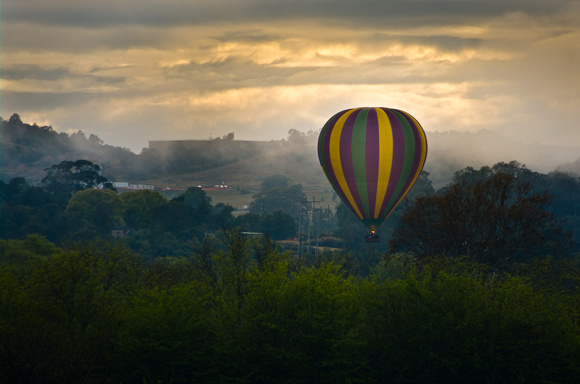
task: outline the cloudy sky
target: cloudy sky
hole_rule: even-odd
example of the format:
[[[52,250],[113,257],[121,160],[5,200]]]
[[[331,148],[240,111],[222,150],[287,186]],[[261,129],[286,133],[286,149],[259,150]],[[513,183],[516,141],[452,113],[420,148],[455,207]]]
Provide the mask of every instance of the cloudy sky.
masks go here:
[[[0,115],[5,119],[18,112],[24,122],[51,125],[56,131],[96,134],[107,144],[127,147],[139,153],[149,140],[204,139],[234,132],[237,140],[265,140],[286,138],[290,129],[303,131],[318,130],[331,115],[342,109],[360,106],[386,106],[405,110],[415,116],[428,132],[454,130],[472,132],[487,128],[524,142],[580,146],[580,0],[492,0],[482,1],[392,0],[1,0],[1,85]]]

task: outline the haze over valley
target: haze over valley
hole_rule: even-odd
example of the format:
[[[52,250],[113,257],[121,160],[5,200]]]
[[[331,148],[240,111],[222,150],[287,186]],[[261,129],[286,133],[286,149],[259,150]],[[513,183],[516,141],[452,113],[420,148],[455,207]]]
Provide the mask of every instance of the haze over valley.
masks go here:
[[[580,43],[580,0],[0,0],[0,383],[71,384],[374,383],[580,383]]]
[[[211,185],[223,182],[248,188],[257,187],[262,180],[270,175],[283,174],[307,188],[323,188],[327,182],[318,162],[317,151],[318,131],[303,132],[292,129],[285,139],[259,142],[260,146],[255,149],[234,150],[246,141],[236,141],[235,131],[221,138],[204,141],[193,141],[201,145],[193,150],[184,148],[167,151],[145,148],[139,155],[127,149],[110,146],[95,135],[80,131],[71,135],[60,133],[51,127],[40,127],[33,122],[19,122],[20,126],[29,129],[26,133],[10,129],[8,121],[4,121],[2,135],[3,159],[0,169],[3,180],[19,176],[25,177],[31,181],[39,181],[43,174],[43,170],[63,160],[84,158],[101,165],[105,176],[113,180],[152,184],[159,188],[170,186],[178,188],[201,185]],[[545,145],[541,143],[525,144],[488,130],[483,130],[475,133],[447,132],[427,132],[428,154],[425,169],[436,187],[450,182],[454,173],[468,166],[475,168],[500,162],[516,161],[537,172],[548,173],[556,170],[580,174],[580,147]],[[66,138],[66,144],[55,145],[55,138]],[[238,146],[227,149],[227,142],[235,142]],[[26,139],[18,135],[29,135]]]

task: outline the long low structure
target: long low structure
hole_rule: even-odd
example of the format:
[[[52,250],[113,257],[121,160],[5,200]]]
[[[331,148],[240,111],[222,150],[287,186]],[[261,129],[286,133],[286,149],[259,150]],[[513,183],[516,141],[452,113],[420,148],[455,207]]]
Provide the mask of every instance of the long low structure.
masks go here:
[[[157,141],[149,141],[149,149],[157,152],[161,154],[172,154],[183,151],[211,157],[219,154],[223,158],[240,158],[258,154],[275,148],[279,146],[279,142],[273,141],[257,141],[235,140],[213,139],[215,140],[179,140]]]
[[[152,191],[156,188],[152,185],[136,184],[131,184],[127,182],[113,182],[113,187],[118,189],[137,190],[150,190]]]

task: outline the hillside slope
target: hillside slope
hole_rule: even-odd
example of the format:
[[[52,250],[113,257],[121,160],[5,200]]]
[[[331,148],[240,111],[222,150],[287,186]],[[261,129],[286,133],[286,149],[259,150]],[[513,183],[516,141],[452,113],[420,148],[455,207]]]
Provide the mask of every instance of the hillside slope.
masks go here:
[[[166,183],[177,188],[185,188],[189,186],[201,185],[206,186],[218,184],[223,182],[232,187],[253,191],[257,190],[263,180],[270,176],[277,175],[284,175],[288,177],[296,184],[302,184],[305,189],[312,188],[329,188],[317,158],[315,146],[300,146],[285,144],[276,149],[226,165],[212,169],[189,173],[171,175],[166,178],[147,179],[143,182],[154,185],[162,185]]]
[[[82,131],[70,134],[56,132],[51,128],[23,123],[15,113],[9,120],[0,120],[0,179],[7,180],[18,176],[24,177],[32,184],[38,183],[44,175],[44,169],[65,160],[86,159],[102,166],[104,176],[111,180],[151,184],[161,188],[167,185],[178,188],[200,185],[213,185],[223,183],[252,191],[256,190],[264,179],[272,175],[285,175],[306,188],[330,188],[318,162],[316,146],[318,134],[311,131],[306,134],[296,131],[291,132],[286,140],[272,141],[272,150],[251,155],[238,153],[226,158],[213,151],[175,151],[163,154],[149,148],[138,155],[126,149],[107,145],[93,134],[87,138]],[[427,132],[429,148],[425,170],[430,173],[430,178],[436,188],[448,183],[455,172],[469,166],[476,168],[487,165],[515,160],[538,172],[547,173],[556,170],[580,174],[580,147],[549,146],[540,143],[526,144],[505,138],[499,133],[483,130],[476,133],[444,132]]]

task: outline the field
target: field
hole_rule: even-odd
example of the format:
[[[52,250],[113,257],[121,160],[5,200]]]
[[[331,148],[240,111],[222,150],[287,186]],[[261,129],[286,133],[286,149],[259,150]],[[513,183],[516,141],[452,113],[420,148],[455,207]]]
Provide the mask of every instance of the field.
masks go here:
[[[164,178],[145,180],[141,183],[153,185],[159,188],[167,186],[173,190],[161,192],[169,199],[178,195],[180,190],[198,186],[208,187],[223,184],[229,188],[205,190],[207,195],[212,198],[212,204],[222,203],[231,205],[240,210],[249,205],[253,200],[253,196],[261,192],[261,183],[270,176],[279,175],[287,176],[295,184],[300,184],[308,200],[315,201],[317,207],[329,207],[333,209],[336,203],[332,198],[334,193],[320,167],[314,148],[302,148],[302,151],[297,153],[295,148],[288,148],[266,153],[218,168],[194,173],[168,175]]]

